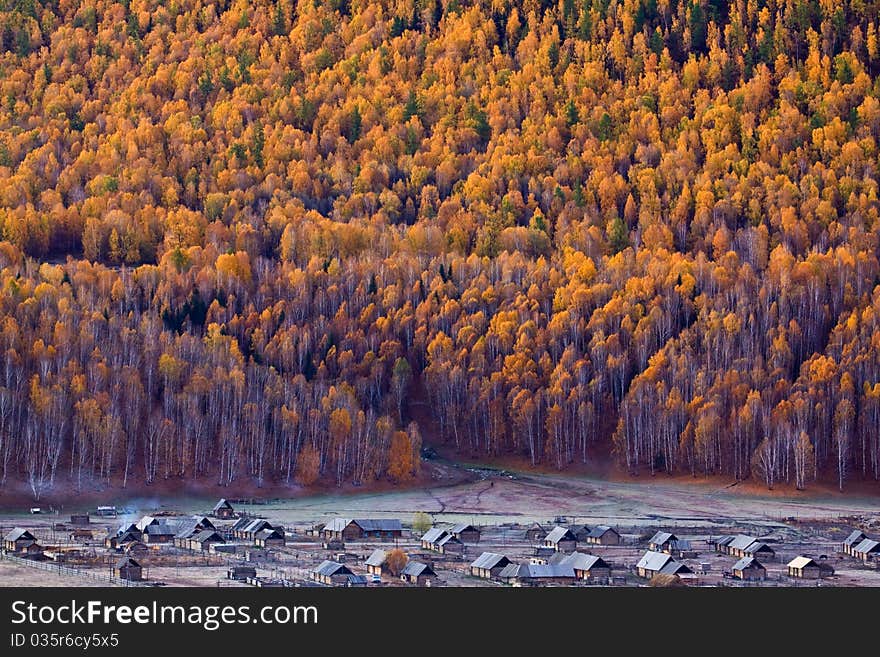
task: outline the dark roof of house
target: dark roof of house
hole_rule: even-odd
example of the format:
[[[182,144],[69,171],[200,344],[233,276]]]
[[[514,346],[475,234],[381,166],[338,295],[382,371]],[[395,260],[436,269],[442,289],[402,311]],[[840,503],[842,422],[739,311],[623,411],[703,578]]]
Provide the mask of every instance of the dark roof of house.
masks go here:
[[[354,519],[353,522],[359,526],[363,530],[368,532],[373,531],[402,531],[402,525],[400,519]]]
[[[571,540],[576,541],[577,539],[574,533],[569,528],[560,526],[557,526],[548,533],[544,539],[546,542],[557,543],[564,540]]]
[[[849,536],[844,540],[844,544],[850,546],[855,545],[868,537],[862,531],[858,530],[853,530]]]
[[[509,559],[505,556],[500,554],[489,552],[483,552],[470,566],[483,569],[491,569],[500,565],[502,566],[509,562]]]
[[[735,572],[737,570],[758,569],[764,569],[763,565],[759,561],[753,557],[743,557],[734,564],[732,568]]]
[[[128,522],[130,523],[124,523],[116,530],[115,534],[120,536],[126,533],[133,532],[138,534],[142,534],[141,530],[139,530],[136,524]]]
[[[725,546],[729,545],[731,541],[735,538],[733,535],[723,535],[716,539],[713,543],[717,546]]]
[[[619,533],[611,527],[602,525],[598,525],[591,529],[587,537],[594,538],[600,538],[609,532]]]
[[[669,541],[669,545],[672,550],[679,551],[685,551],[693,549],[689,540],[680,539],[677,539]]]
[[[129,557],[124,557],[117,561],[116,566],[117,569],[125,567],[132,567],[141,568],[140,564],[133,559]]]
[[[28,530],[21,528],[14,528],[4,537],[4,541],[15,541],[20,539],[35,540],[37,539]]]
[[[462,544],[460,540],[451,534],[447,534],[435,543],[439,546],[444,546],[449,543]]]
[[[474,531],[479,532],[479,529],[472,525],[464,523],[460,523],[453,526],[449,531],[452,534],[456,534],[461,533],[465,531]]]
[[[216,511],[222,508],[227,508],[232,509],[233,507],[225,498],[221,498],[215,505],[212,510],[216,512]]]
[[[209,541],[216,542],[223,542],[224,540],[222,536],[214,530],[206,529],[200,531],[191,537],[191,539],[201,543]]]
[[[422,576],[435,576],[436,574],[434,570],[427,564],[421,562],[409,561],[401,573],[403,575],[415,577]]]
[[[382,549],[375,549],[366,560],[364,564],[371,566],[376,566],[381,567],[386,561],[387,554],[386,550]]]
[[[344,564],[329,560],[325,560],[314,569],[314,572],[322,576],[345,575],[349,575],[353,574]]]
[[[421,537],[421,541],[423,541],[431,543],[435,543],[448,534],[448,530],[438,527],[432,527]]]
[[[678,540],[676,536],[669,532],[659,531],[650,539],[649,543],[653,544],[662,545],[672,540]]]

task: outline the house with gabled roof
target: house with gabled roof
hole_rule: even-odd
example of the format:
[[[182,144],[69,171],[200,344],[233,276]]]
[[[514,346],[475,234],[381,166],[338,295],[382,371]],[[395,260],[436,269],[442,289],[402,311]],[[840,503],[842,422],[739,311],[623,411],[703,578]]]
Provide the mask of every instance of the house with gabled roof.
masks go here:
[[[861,560],[866,563],[871,560],[880,557],[880,542],[869,538],[865,538],[852,548],[852,556]]]
[[[459,541],[464,544],[475,544],[479,543],[481,534],[480,530],[473,525],[465,523],[458,523],[448,530],[448,532]]]
[[[567,552],[565,553],[576,551],[578,541],[576,536],[569,528],[561,526],[557,526],[550,531],[544,539],[543,544],[546,547],[552,548],[556,551]]]
[[[325,524],[322,532],[325,540],[339,540],[343,541],[350,540],[357,540],[367,538],[380,538],[389,539],[402,537],[402,525],[400,519],[367,519],[335,518]]]
[[[735,563],[732,568],[732,575],[737,578],[748,581],[757,581],[766,579],[766,568],[754,557],[748,556],[742,558]]]
[[[657,531],[649,541],[649,550],[655,552],[668,552],[670,549],[670,542],[679,540],[675,534],[663,531]]]
[[[214,506],[212,510],[212,515],[219,519],[229,519],[234,518],[235,514],[232,504],[224,498],[221,498]]]
[[[655,551],[647,551],[636,565],[636,571],[639,576],[650,579],[658,574],[675,575],[692,574],[693,571],[685,564],[675,560],[671,555]]]
[[[15,527],[5,535],[3,541],[3,546],[6,551],[17,553],[26,553],[30,551],[35,551],[34,548],[38,542],[34,535],[28,530],[19,527]]]
[[[430,585],[430,582],[437,579],[437,574],[430,565],[420,562],[409,560],[400,575],[400,577],[403,581],[420,586]]]
[[[805,579],[818,579],[832,576],[835,573],[833,567],[823,561],[804,556],[797,556],[787,564],[788,573],[789,577]]]
[[[487,579],[498,576],[502,569],[511,563],[509,558],[501,554],[489,552],[483,552],[475,561],[470,564],[470,571],[473,576],[479,577]]]
[[[604,545],[616,545],[620,544],[621,538],[619,533],[612,527],[603,525],[599,525],[592,528],[586,537],[586,543]]]
[[[844,553],[852,556],[852,548],[853,548],[864,540],[868,538],[866,534],[860,530],[853,530],[843,542],[843,551]]]

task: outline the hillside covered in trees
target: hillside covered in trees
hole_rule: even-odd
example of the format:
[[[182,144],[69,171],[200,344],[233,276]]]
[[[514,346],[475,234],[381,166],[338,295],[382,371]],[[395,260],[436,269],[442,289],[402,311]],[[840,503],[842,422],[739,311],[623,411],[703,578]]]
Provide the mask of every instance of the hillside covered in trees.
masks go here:
[[[838,483],[880,479],[880,295],[878,180],[880,128],[880,3],[875,0],[578,0],[503,2],[496,0],[0,0],[0,482],[26,482],[37,497],[60,485],[142,485],[164,479],[355,484],[414,477],[423,438],[477,458],[512,457],[556,469],[610,457],[627,473],[715,474],[805,488],[817,477]],[[418,423],[414,402],[433,415]]]

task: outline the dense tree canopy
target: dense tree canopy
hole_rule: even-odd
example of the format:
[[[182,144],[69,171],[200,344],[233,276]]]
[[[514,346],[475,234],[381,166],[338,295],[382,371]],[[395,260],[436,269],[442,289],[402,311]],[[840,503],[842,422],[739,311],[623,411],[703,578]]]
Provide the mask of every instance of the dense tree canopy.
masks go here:
[[[627,471],[718,474],[805,487],[814,477],[880,479],[880,269],[878,262],[878,141],[880,137],[880,4],[874,0],[523,0],[278,0],[0,0],[0,479],[25,479],[38,497],[58,480],[150,483],[160,478],[357,483],[384,477],[403,482],[415,476],[423,438],[486,458],[510,454],[559,468],[611,455]],[[416,422],[415,403],[427,404],[433,417]]]

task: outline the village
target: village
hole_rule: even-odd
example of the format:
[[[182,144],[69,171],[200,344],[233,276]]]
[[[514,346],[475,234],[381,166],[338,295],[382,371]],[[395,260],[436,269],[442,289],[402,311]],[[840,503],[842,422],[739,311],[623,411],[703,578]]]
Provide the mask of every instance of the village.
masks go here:
[[[843,522],[794,520],[769,527],[761,523],[733,522],[721,533],[718,526],[691,526],[582,524],[575,518],[560,516],[528,522],[482,520],[474,523],[418,511],[405,518],[380,513],[373,517],[334,516],[284,523],[252,500],[221,499],[198,515],[165,508],[133,511],[109,505],[65,516],[36,508],[14,517],[1,517],[0,583],[4,585],[125,586],[381,587],[556,586],[880,586],[880,536],[875,523],[854,516]]]

